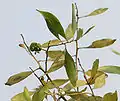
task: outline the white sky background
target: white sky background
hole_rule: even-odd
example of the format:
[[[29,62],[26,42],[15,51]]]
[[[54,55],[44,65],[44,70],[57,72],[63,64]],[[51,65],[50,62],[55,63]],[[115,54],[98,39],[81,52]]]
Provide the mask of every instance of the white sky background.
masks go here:
[[[0,37],[0,45],[1,43],[0,54],[1,58],[0,59],[1,64],[0,71],[0,92],[1,100],[4,101],[10,101],[10,98],[16,94],[23,91],[23,87],[26,86],[30,89],[35,88],[38,83],[38,82],[34,76],[32,76],[18,84],[14,85],[10,87],[3,85],[7,81],[8,77],[16,73],[23,72],[21,71],[30,70],[27,68],[31,65],[34,69],[36,65],[30,56],[22,49],[18,47],[18,44],[22,42],[21,39],[20,34],[22,33],[25,37],[28,43],[32,41],[43,43],[49,40],[49,39],[53,39],[55,38],[48,30],[46,26],[45,22],[43,18],[35,9],[37,8],[41,10],[46,10],[51,12],[57,16],[64,27],[65,29],[70,22],[71,24],[71,3],[76,2],[78,6],[80,16],[85,15],[98,8],[106,7],[110,9],[105,13],[104,14],[93,17],[85,18],[80,20],[80,26],[85,29],[92,26],[92,25],[96,25],[96,27],[87,35],[81,41],[81,45],[85,46],[91,44],[92,41],[97,39],[106,38],[116,38],[118,39],[116,43],[112,46],[107,48],[91,50],[82,50],[81,49],[80,54],[82,61],[83,66],[87,69],[90,68],[93,62],[96,58],[100,58],[100,65],[116,65],[120,66],[120,56],[114,55],[110,50],[111,47],[120,51],[120,40],[119,42],[120,34],[120,30],[119,32],[120,26],[119,20],[120,18],[120,1],[118,0],[1,0],[0,3]],[[102,95],[108,92],[117,90],[120,91],[120,76],[118,75],[110,75],[107,79],[106,86],[102,87],[101,89],[95,90],[96,94],[98,94]],[[57,76],[59,78],[64,77],[63,71],[62,70],[58,73],[52,74],[53,78]],[[72,50],[69,51],[73,52]]]

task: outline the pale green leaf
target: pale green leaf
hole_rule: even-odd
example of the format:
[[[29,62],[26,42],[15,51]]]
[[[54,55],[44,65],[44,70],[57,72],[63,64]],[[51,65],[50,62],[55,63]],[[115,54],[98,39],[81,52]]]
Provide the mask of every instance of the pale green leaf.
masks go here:
[[[55,71],[59,69],[63,66],[64,66],[64,60],[57,60],[59,61],[54,61],[53,63],[47,72],[48,73],[54,72]]]
[[[109,65],[107,66],[102,66],[98,69],[101,71],[103,71],[107,73],[120,74],[120,66],[115,66]]]
[[[75,7],[73,3],[72,5],[72,23],[73,35],[75,32],[77,27],[76,18]]]
[[[97,89],[95,88],[100,88],[105,85],[105,78],[106,78],[105,74],[102,74],[102,75],[98,77],[95,79],[94,88]]]
[[[50,89],[52,89],[60,86],[68,82],[70,80],[66,79],[55,79],[57,80],[52,80],[52,82],[50,81],[45,85]]]
[[[46,95],[45,91],[46,92],[48,92],[48,87],[46,86],[42,86],[39,90],[35,92],[32,98],[32,101],[43,101]]]
[[[55,17],[52,13],[44,11],[36,10],[42,14],[46,22],[47,26],[52,34],[58,38],[59,40],[59,33],[62,37],[66,38],[65,35],[64,30],[61,24],[57,18],[58,17]]]
[[[112,49],[112,52],[116,54],[116,55],[120,55],[120,52],[117,51]]]
[[[65,32],[65,33],[67,40],[71,39],[74,35],[72,27],[72,24],[69,24]]]
[[[25,86],[24,88],[24,92],[23,93],[24,97],[26,100],[27,101],[32,101],[28,90]]]
[[[59,45],[57,44],[61,43],[61,41],[57,39],[53,40],[52,40],[45,43],[40,46],[43,48],[47,48],[49,44],[49,46]]]
[[[83,35],[83,29],[79,28],[77,32],[77,36],[76,40],[79,40]]]
[[[102,40],[97,40],[93,42],[92,43],[91,45],[86,48],[102,48],[113,44],[116,40],[117,39],[100,39]]]
[[[67,48],[65,51],[65,67],[67,75],[70,81],[73,86],[76,86],[77,76],[76,77],[77,74],[76,67],[73,59],[69,53],[67,52]]]
[[[14,75],[10,77],[6,83],[5,84],[5,85],[9,85],[10,86],[14,84],[18,83],[26,78],[33,73],[30,71],[26,71],[28,72],[22,72]]]
[[[88,16],[95,16],[99,14],[101,14],[108,10],[108,8],[101,8],[94,10],[94,11],[87,15]]]
[[[82,86],[86,85],[86,81],[82,80],[77,80],[76,85],[75,87],[70,83],[66,84],[63,88],[64,91],[68,91],[74,88]]]
[[[26,101],[26,100],[23,93],[20,93],[11,98],[11,101]],[[29,92],[29,95],[32,96],[34,92]]]

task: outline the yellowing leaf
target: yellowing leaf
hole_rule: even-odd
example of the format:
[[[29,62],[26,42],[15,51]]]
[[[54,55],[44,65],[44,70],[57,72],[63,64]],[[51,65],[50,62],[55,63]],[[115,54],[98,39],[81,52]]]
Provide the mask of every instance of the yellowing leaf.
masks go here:
[[[108,8],[100,8],[95,10],[89,14],[87,15],[89,16],[93,16],[104,13],[104,12],[108,10]]]
[[[101,71],[103,71],[107,73],[120,74],[120,66],[115,66],[109,65],[111,66],[102,66],[98,69]]]
[[[23,93],[24,97],[26,100],[27,101],[32,101],[28,90],[25,86],[24,88],[24,92]]]
[[[116,39],[111,40],[113,39],[100,39],[102,40],[97,40],[92,43],[93,44],[87,47],[88,48],[102,48],[113,44],[116,40]]]
[[[42,14],[46,22],[47,26],[51,33],[59,39],[59,33],[62,37],[66,38],[65,35],[64,30],[61,24],[57,18],[58,17],[55,17],[52,13],[44,11],[37,10],[38,12]]]
[[[20,93],[11,98],[11,101],[26,101],[26,100],[23,93]],[[33,92],[29,92],[29,95],[32,96],[33,94]]]
[[[102,74],[102,75],[98,77],[95,79],[94,88],[100,88],[105,85],[105,78],[106,78],[105,74]]]
[[[9,85],[10,86],[19,82],[23,80],[28,77],[28,76],[32,74],[32,72],[30,71],[26,71],[28,72],[22,72],[14,75],[10,77],[6,83],[5,84],[5,85]]]
[[[65,32],[65,33],[67,40],[71,39],[74,35],[72,27],[72,24],[69,24]]]
[[[76,86],[77,76],[76,77],[77,74],[76,67],[73,59],[69,53],[67,52],[67,48],[65,51],[65,67],[67,75],[70,81],[73,86]]]
[[[42,86],[39,90],[35,92],[32,98],[32,101],[43,101],[46,95],[45,91],[46,92],[48,92],[48,87],[46,86]]]
[[[117,92],[116,90],[114,93],[108,93],[104,95],[103,100],[104,101],[118,101]]]
[[[49,43],[49,41],[41,45],[42,48],[47,48],[48,46],[49,44],[49,46],[58,45],[60,42],[61,44],[61,41],[57,39],[53,40],[52,39]]]
[[[68,82],[70,80],[66,79],[55,79],[57,80],[53,80],[52,83],[49,81],[46,86],[50,89],[52,89],[60,86]]]
[[[64,60],[59,60],[61,61],[57,60],[59,61],[54,61],[53,63],[47,72],[48,73],[54,72],[55,71],[59,69],[63,66],[64,66]]]

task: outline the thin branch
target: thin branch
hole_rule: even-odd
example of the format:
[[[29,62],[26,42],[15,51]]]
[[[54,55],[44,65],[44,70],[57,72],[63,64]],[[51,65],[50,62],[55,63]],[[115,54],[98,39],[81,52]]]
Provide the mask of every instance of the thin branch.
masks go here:
[[[51,41],[49,41],[48,46],[46,51],[46,55],[45,66],[45,72],[47,72],[47,68],[48,56],[48,51],[50,47],[49,45]]]
[[[35,72],[31,67],[29,67],[32,72],[40,82],[43,86],[44,86],[43,82],[41,80]]]
[[[81,64],[80,59],[78,57],[79,66],[80,66],[82,70],[84,75],[84,79],[86,80],[87,84],[89,87],[92,93],[92,96],[95,96],[92,88],[88,81],[87,77],[86,76],[85,71]]]

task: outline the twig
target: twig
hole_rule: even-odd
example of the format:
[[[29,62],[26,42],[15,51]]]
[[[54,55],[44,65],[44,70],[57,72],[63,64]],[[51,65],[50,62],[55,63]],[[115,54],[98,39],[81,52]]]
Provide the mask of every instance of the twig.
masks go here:
[[[48,56],[48,51],[50,47],[49,45],[51,41],[49,41],[48,46],[46,51],[46,55],[45,66],[45,72],[47,72],[47,68]]]
[[[82,66],[79,58],[78,57],[79,66],[80,66],[82,70],[84,75],[84,79],[86,80],[87,84],[89,87],[92,93],[92,96],[95,96],[92,88],[87,79],[84,68]]]
[[[44,86],[43,82],[41,80],[35,72],[31,67],[29,67],[32,72],[40,82],[43,86]]]

